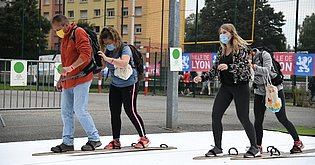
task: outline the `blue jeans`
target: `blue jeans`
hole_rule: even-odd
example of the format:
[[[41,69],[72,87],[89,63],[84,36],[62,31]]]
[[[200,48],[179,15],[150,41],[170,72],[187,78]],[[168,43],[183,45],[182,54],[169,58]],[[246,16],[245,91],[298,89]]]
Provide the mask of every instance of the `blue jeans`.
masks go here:
[[[92,81],[88,81],[88,82],[78,85],[72,88],[62,90],[61,105],[61,115],[63,123],[63,143],[67,145],[73,145],[74,141],[75,122],[74,115],[76,115],[83,128],[88,136],[88,140],[91,141],[99,141],[99,135],[98,131],[95,126],[94,122],[87,109],[88,104],[89,90]]]

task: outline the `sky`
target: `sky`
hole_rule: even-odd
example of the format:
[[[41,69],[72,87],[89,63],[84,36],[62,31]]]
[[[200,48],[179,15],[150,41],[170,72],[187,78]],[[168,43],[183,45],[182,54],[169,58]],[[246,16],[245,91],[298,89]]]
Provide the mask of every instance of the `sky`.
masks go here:
[[[269,4],[274,8],[276,12],[282,11],[285,17],[286,23],[282,28],[283,28],[283,32],[285,35],[287,39],[287,43],[291,45],[291,47],[294,46],[295,40],[295,26],[296,4],[296,0],[269,0]],[[312,11],[314,14],[315,10],[315,0],[299,0],[299,25],[302,25],[302,23],[304,19],[307,15],[311,15]],[[186,0],[186,14],[185,12],[186,18],[190,13],[195,13],[196,5],[196,0]],[[199,2],[198,6],[199,10],[203,8],[205,0],[197,0],[199,1]]]

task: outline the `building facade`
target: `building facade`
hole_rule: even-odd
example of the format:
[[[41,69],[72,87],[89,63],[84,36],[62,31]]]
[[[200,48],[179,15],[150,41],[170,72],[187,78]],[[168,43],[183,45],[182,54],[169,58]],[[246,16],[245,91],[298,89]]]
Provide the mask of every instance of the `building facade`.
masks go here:
[[[146,48],[150,45],[152,51],[157,51],[158,53],[161,46],[161,35],[163,36],[163,50],[168,48],[169,2],[169,0],[165,0],[164,7],[163,34],[161,34],[162,23],[162,0],[135,0],[134,11],[134,16],[132,16],[132,0],[124,0],[124,6],[122,12],[122,0],[42,0],[42,14],[50,20],[54,15],[59,13],[59,8],[63,9],[63,1],[65,6],[65,14],[69,19],[69,20],[77,23],[82,20],[86,21],[90,24],[93,24],[95,32],[99,34],[103,27],[108,26],[114,27],[120,32],[122,32],[123,41],[130,44],[131,38],[131,18],[134,17],[134,27],[133,44],[142,48]],[[184,39],[185,11],[183,10],[185,7],[185,0],[181,0],[181,8],[180,43],[183,43]],[[58,41],[56,36],[52,31],[49,36],[49,48],[55,49]],[[123,19],[123,27],[122,24],[122,17]]]
[[[59,14],[63,14],[64,7],[63,4],[64,0],[40,0],[39,3],[40,6],[41,4],[41,8],[40,8],[42,16],[43,16],[50,21],[53,17],[54,15]],[[54,50],[58,49],[58,40],[59,40],[57,36],[53,30],[51,30],[47,37],[48,43],[48,49]]]

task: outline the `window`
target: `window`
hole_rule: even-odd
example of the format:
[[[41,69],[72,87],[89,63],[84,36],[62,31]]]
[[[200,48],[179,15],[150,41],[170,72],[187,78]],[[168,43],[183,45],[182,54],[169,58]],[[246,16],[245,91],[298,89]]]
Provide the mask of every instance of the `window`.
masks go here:
[[[142,32],[141,24],[135,24],[135,33],[138,34]]]
[[[68,11],[68,17],[70,18],[74,18],[74,11]]]
[[[49,5],[49,0],[44,0],[44,5]]]
[[[62,14],[62,11],[55,11],[55,15],[60,14]]]
[[[141,6],[139,7],[135,7],[135,16],[141,16],[142,14],[142,7]]]
[[[94,30],[97,34],[100,33],[100,26],[94,26]]]
[[[127,35],[128,33],[128,26],[127,25],[123,25],[123,35]]]
[[[55,4],[60,5],[58,4],[63,4],[63,0],[55,0]]]
[[[80,0],[80,3],[87,3],[89,1],[87,0]]]
[[[112,7],[111,9],[107,9],[107,13],[108,17],[114,17],[115,15],[115,11]]]
[[[49,12],[44,12],[44,17],[49,20]]]
[[[100,17],[100,9],[95,9],[94,12],[94,17]]]
[[[128,16],[128,7],[125,7],[123,10],[123,16]]]
[[[74,3],[74,0],[68,0],[69,3]]]
[[[87,19],[88,15],[87,17],[87,10],[80,10],[80,18],[83,19]]]
[[[141,45],[141,41],[134,41],[134,46],[140,46]]]

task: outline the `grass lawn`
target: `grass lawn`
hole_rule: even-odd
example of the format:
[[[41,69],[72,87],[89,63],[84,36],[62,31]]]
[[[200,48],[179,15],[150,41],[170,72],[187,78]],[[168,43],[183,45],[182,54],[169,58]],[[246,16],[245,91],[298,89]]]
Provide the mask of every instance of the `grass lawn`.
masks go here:
[[[315,128],[301,127],[296,127],[296,129],[299,135],[311,136],[315,136]],[[284,129],[269,129],[272,131],[276,131],[286,133],[288,133],[286,129],[282,128]]]

